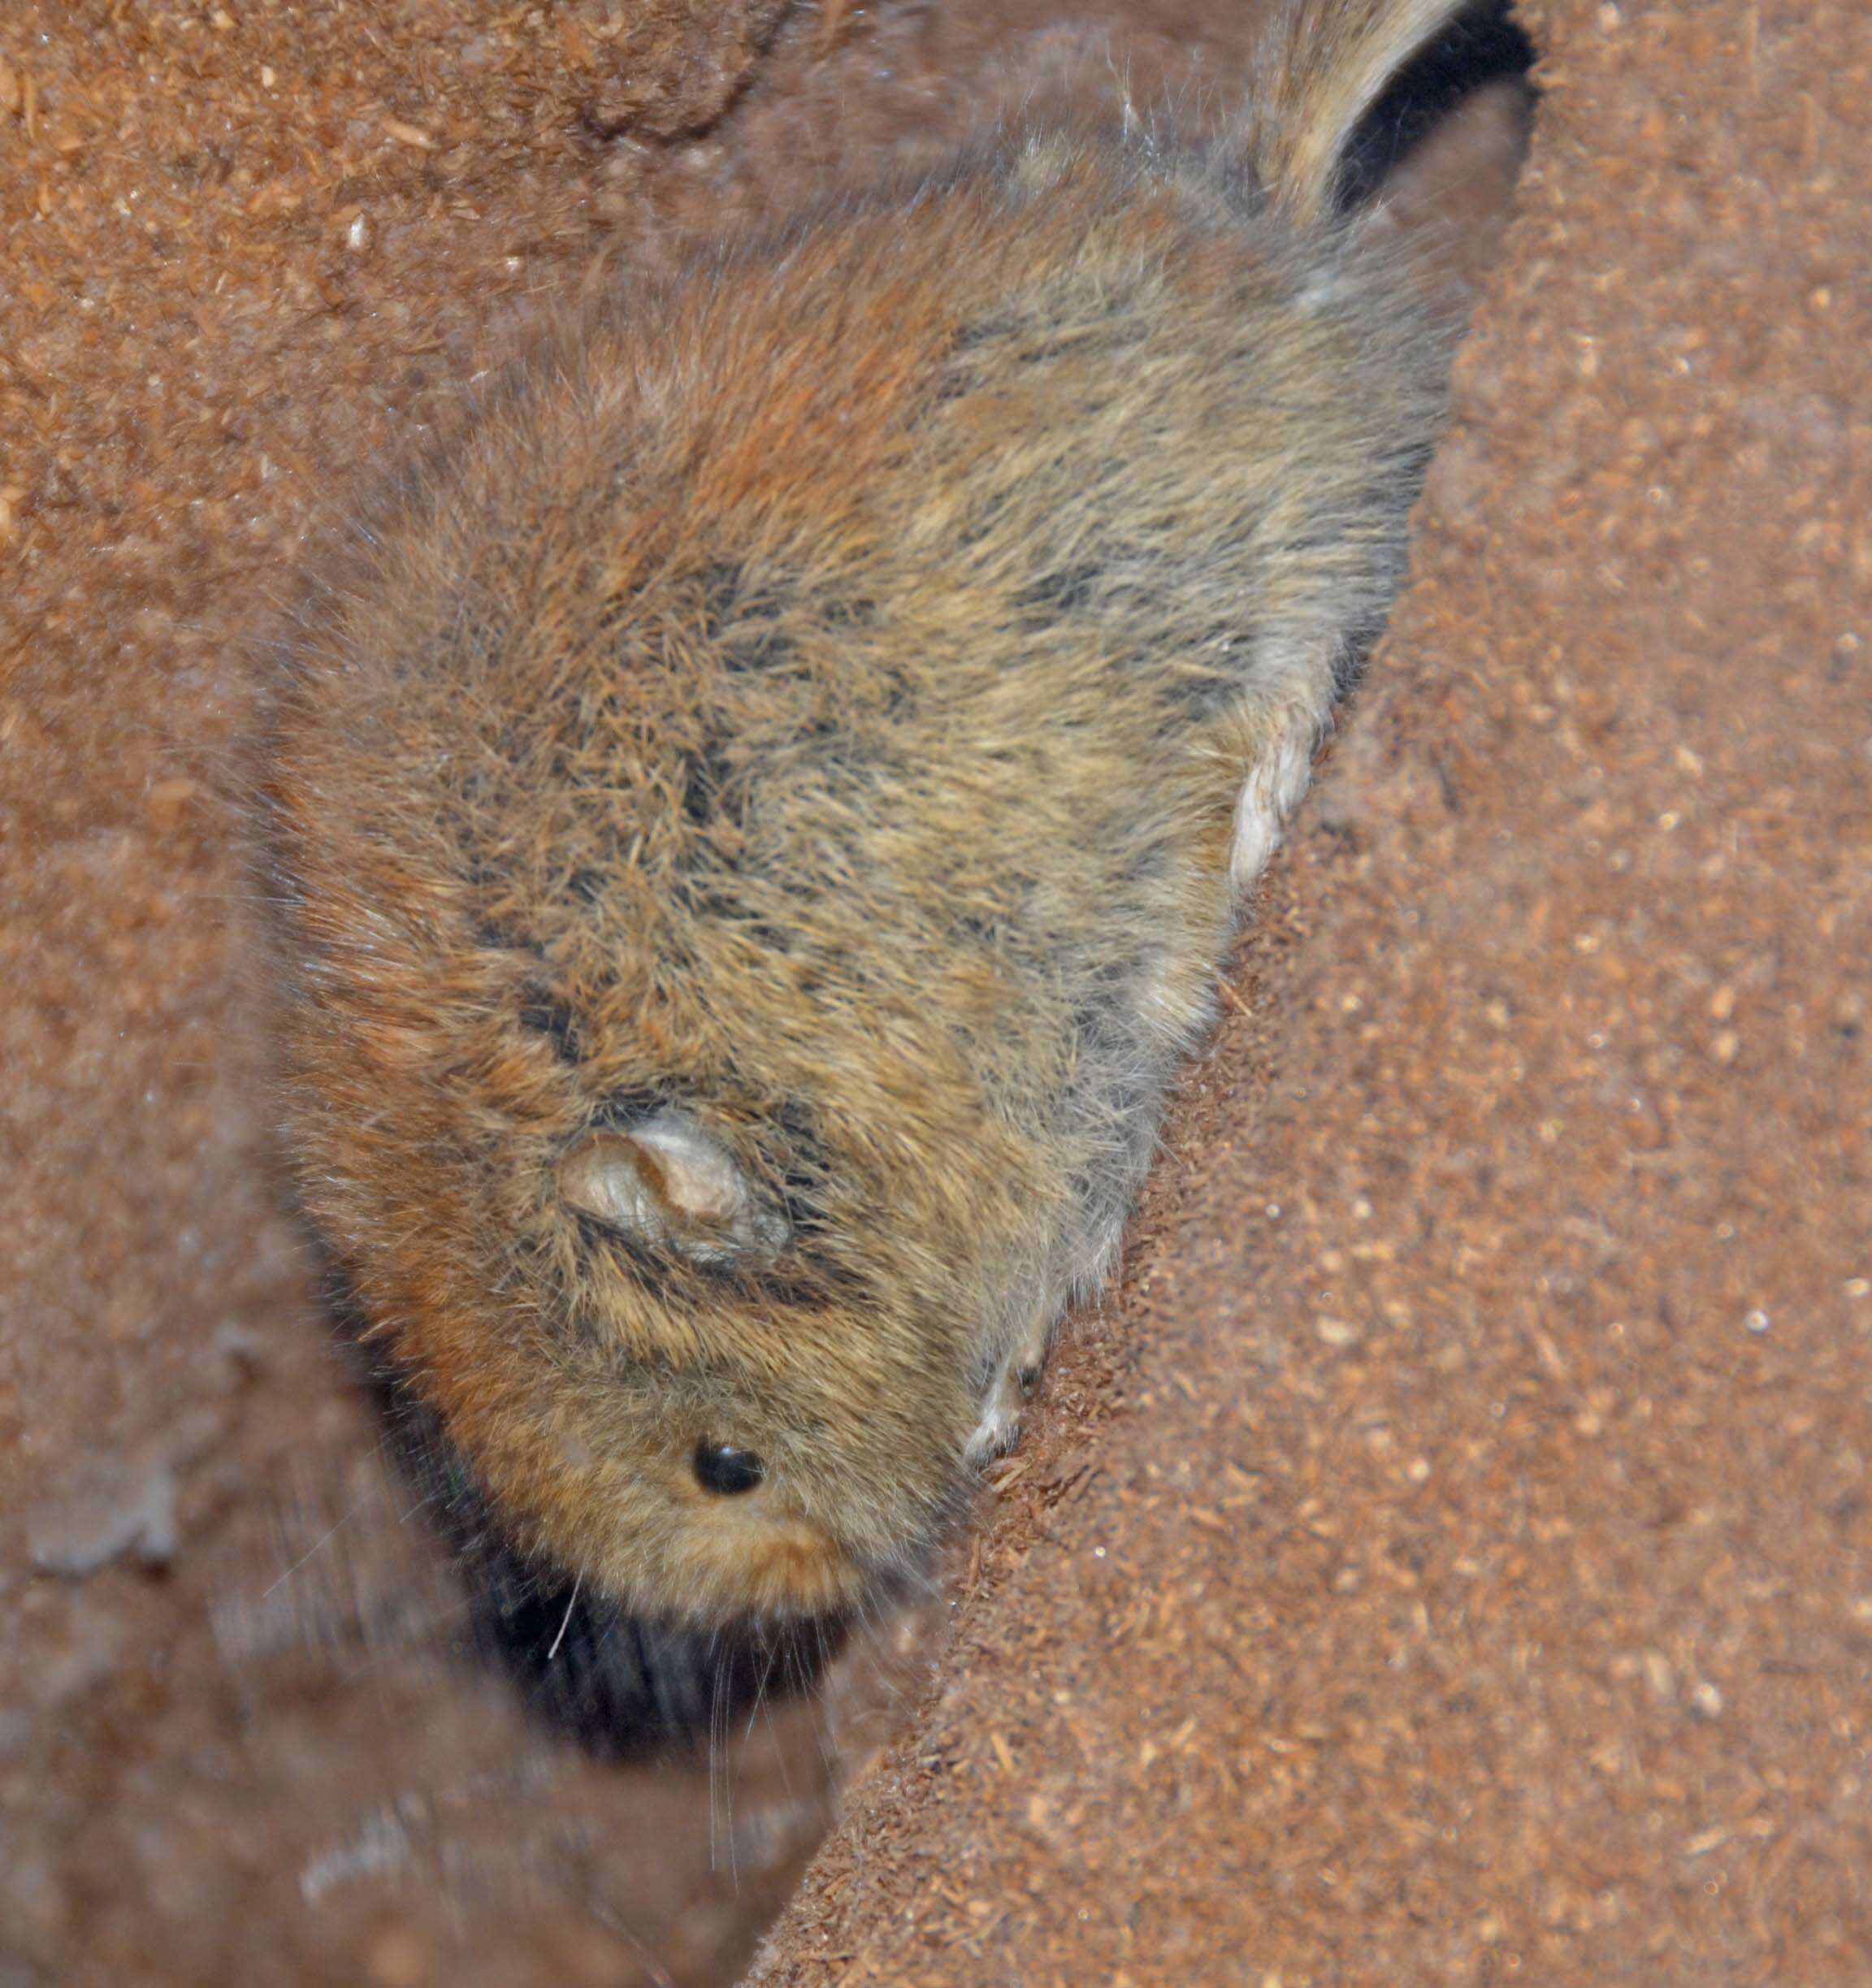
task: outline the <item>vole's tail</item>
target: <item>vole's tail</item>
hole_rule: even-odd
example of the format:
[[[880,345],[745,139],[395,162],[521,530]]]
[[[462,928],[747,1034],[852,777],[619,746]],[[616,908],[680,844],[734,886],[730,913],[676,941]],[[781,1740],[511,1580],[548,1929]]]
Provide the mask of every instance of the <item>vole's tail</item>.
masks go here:
[[[1276,0],[1259,43],[1246,115],[1245,139],[1249,154],[1268,193],[1304,226],[1329,214],[1344,154],[1360,120],[1406,63],[1469,6],[1471,0]]]

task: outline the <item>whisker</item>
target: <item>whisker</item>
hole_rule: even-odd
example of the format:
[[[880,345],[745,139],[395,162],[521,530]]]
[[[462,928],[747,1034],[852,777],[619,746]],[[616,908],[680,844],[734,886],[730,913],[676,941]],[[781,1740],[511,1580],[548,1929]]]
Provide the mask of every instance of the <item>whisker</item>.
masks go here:
[[[370,1492],[362,1495],[342,1516],[297,1560],[287,1568],[262,1592],[261,1600],[267,1599],[332,1542],[369,1501]]]
[[[583,1575],[582,1570],[574,1579],[558,1631],[547,1652],[545,1661],[549,1665],[557,1658],[572,1619],[582,1587]]]

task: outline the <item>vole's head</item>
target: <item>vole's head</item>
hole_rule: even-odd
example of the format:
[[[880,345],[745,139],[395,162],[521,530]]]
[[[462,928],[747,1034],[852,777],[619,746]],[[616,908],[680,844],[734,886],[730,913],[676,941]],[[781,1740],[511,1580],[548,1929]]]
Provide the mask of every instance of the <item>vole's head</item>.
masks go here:
[[[765,1117],[635,1093],[578,1124],[524,1091],[564,1074],[551,1059],[516,1057],[480,1071],[473,1102],[435,1066],[406,1089],[391,1069],[362,1070],[353,1053],[349,1073],[327,1064],[297,1120],[306,1202],[358,1297],[363,1323],[429,1408],[519,1542],[629,1609],[692,1626],[847,1613],[919,1565],[962,1495],[964,1446],[980,1414],[976,1336],[951,1274],[931,1255],[922,1278],[904,1276],[919,1228],[915,1208],[881,1213],[861,1185],[862,1158],[840,1165],[798,1106]]]
[[[915,1555],[951,1502],[972,1410],[956,1332],[916,1319],[916,1300],[879,1289],[860,1232],[838,1246],[826,1233],[835,1185],[824,1176],[825,1150],[797,1125],[712,1127],[697,1109],[665,1105],[583,1132],[558,1154],[541,1211],[552,1269],[548,1280],[578,1349],[546,1387],[533,1395],[545,1425],[534,1440],[561,1483],[542,1485],[540,1522],[615,1591],[690,1618],[827,1613],[850,1606]],[[518,1485],[506,1496],[524,1509],[535,1499]]]

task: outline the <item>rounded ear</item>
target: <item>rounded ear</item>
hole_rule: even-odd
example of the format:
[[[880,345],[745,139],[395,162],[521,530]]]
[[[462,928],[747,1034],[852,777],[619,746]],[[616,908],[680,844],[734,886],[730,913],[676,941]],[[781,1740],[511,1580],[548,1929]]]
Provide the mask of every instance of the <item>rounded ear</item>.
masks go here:
[[[557,1174],[559,1196],[569,1208],[633,1241],[668,1247],[698,1263],[717,1263],[739,1258],[770,1260],[787,1238],[785,1222],[757,1198],[726,1146],[686,1112],[669,1109],[625,1130],[594,1130],[580,1137],[561,1158]]]

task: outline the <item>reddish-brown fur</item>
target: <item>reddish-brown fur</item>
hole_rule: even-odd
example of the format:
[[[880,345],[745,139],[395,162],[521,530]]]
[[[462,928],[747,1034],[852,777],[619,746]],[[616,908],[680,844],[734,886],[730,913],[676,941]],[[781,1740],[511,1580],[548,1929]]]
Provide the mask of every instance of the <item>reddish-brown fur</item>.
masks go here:
[[[1393,271],[1328,214],[1331,166],[1358,110],[1453,6],[1440,0],[1303,0],[1270,30],[1263,97],[1236,146],[1186,153],[1167,134],[1011,130],[933,180],[825,205],[791,228],[702,253],[679,280],[612,303],[541,345],[440,466],[414,476],[375,521],[354,572],[310,600],[270,731],[268,833],[280,890],[288,1131],[305,1205],[373,1331],[522,1543],[628,1607],[695,1624],[842,1609],[925,1553],[982,1452],[1012,1435],[1009,1391],[1069,1298],[1105,1274],[1177,1059],[1204,1026],[1236,903],[1298,796],[1351,648],[1377,626],[1401,569],[1404,522],[1438,418],[1441,351]],[[765,1475],[743,1496],[704,1488],[697,1446],[757,1453]]]

